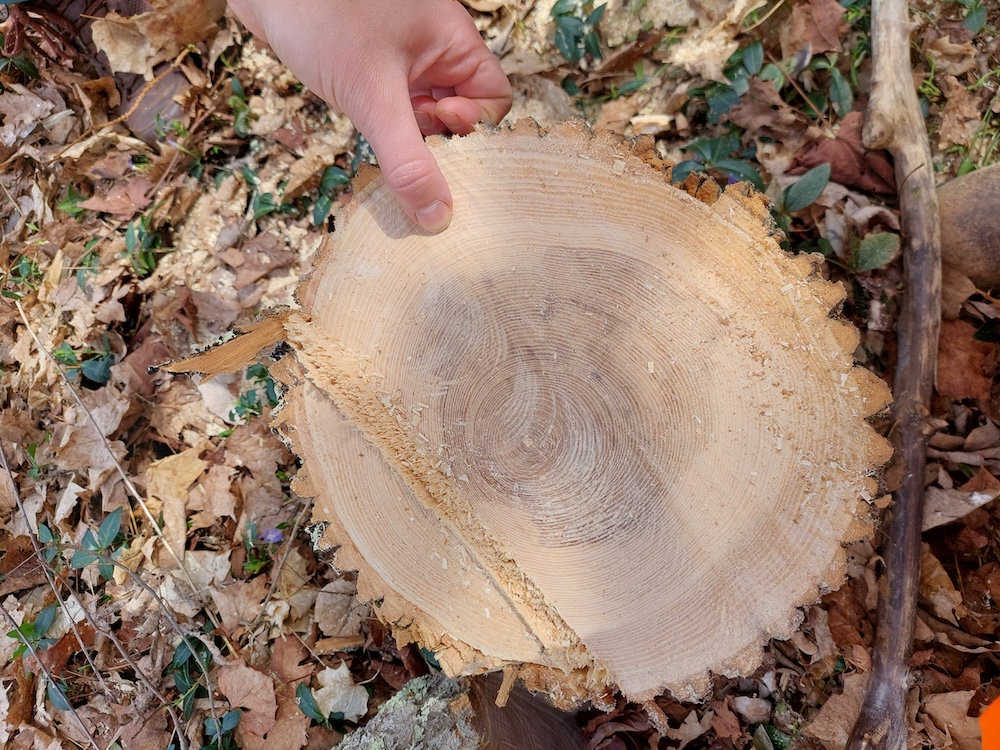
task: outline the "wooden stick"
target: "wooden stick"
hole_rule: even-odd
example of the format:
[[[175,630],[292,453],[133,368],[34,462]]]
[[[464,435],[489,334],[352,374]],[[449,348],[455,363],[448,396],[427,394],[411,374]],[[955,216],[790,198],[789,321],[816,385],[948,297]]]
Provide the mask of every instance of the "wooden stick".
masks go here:
[[[889,150],[893,156],[900,203],[903,244],[905,299],[898,327],[898,355],[893,412],[896,460],[902,462],[903,478],[886,521],[883,551],[886,573],[879,602],[877,632],[873,656],[873,669],[864,702],[848,743],[848,750],[900,750],[906,747],[908,731],[905,709],[917,598],[927,439],[930,432],[927,419],[934,379],[940,319],[940,242],[937,202],[929,140],[912,80],[909,47],[909,21],[906,0],[873,0],[873,83],[863,136],[868,148]]]

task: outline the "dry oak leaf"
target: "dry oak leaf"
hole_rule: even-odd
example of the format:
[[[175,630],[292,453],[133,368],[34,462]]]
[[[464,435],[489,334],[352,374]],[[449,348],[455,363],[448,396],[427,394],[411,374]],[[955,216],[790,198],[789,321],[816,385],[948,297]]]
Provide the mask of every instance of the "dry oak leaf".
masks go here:
[[[980,750],[982,746],[982,738],[977,718],[968,716],[970,704],[977,691],[966,690],[931,695],[925,698],[922,705],[921,717],[928,734],[932,736],[932,741],[936,739],[935,748],[958,750]],[[933,732],[929,722],[938,732]],[[991,747],[982,750],[993,750]]]
[[[676,729],[669,727],[666,732],[667,737],[680,743],[676,750],[681,750],[694,740],[706,733],[713,725],[713,716],[711,711],[704,711],[701,719],[699,722],[698,711],[693,710],[688,713],[681,725]]]
[[[315,622],[326,637],[351,637],[360,635],[362,623],[371,616],[369,607],[356,599],[356,587],[354,583],[341,577],[326,584],[316,597]]]
[[[919,590],[921,595],[930,602],[932,612],[940,619],[951,623],[957,626],[959,617],[963,617],[968,613],[963,601],[962,596],[956,589],[950,578],[938,559],[932,554],[929,544],[923,544],[921,552]]]
[[[128,17],[110,11],[104,18],[93,20],[92,29],[94,43],[99,50],[105,52],[113,71],[140,74],[148,80],[153,78],[153,69],[156,64],[176,57],[186,45],[199,43],[215,35],[219,29],[217,22],[223,15],[226,7],[225,0],[146,0],[151,11]]]
[[[7,85],[0,97],[0,113],[3,117],[3,125],[0,129],[0,145],[11,147],[23,141],[40,124],[41,120],[51,114],[56,106],[50,101],[40,97],[20,84]]]
[[[258,575],[248,581],[233,581],[222,586],[210,588],[210,593],[222,620],[222,627],[230,634],[236,633],[240,628],[258,619],[262,613],[262,603],[268,592],[269,586],[266,576]]]
[[[741,737],[743,733],[739,718],[731,710],[726,699],[711,702],[709,707],[712,713],[711,726],[720,740],[734,741]]]
[[[217,677],[217,688],[228,700],[232,707],[244,709],[238,726],[240,734],[247,733],[263,738],[275,725],[277,706],[273,678],[240,663],[233,663],[220,668]]]
[[[82,208],[110,214],[118,219],[127,220],[147,207],[151,201],[147,194],[153,186],[151,182],[144,177],[136,177],[123,184],[116,184],[103,196],[94,196],[78,204]]]
[[[958,45],[947,36],[941,36],[930,43],[926,48],[926,53],[934,60],[936,72],[954,76],[959,76],[977,68],[977,51],[970,39]]]
[[[789,173],[800,174],[822,164],[829,164],[831,169],[830,181],[866,192],[872,192],[882,195],[895,194],[895,181],[893,167],[885,151],[871,151],[863,146],[862,135],[863,113],[854,111],[847,114],[840,122],[836,137],[807,143],[797,152]]]
[[[178,556],[183,556],[187,531],[187,504],[189,495],[188,488],[209,466],[208,462],[199,457],[206,446],[197,446],[155,462],[148,467],[147,474],[149,496],[157,501],[163,518],[163,532],[164,540]]]
[[[86,472],[88,489],[93,490],[100,488],[106,477],[116,470],[118,463],[126,455],[126,448],[121,441],[104,440],[118,429],[122,418],[130,407],[130,400],[115,387],[110,385],[83,395],[83,400],[90,416],[73,407],[66,410],[66,421],[56,426],[53,431],[54,463],[61,469],[79,474]]]
[[[956,399],[972,399],[988,401],[991,395],[992,379],[996,373],[997,347],[995,343],[975,339],[976,327],[962,320],[946,320],[942,322],[938,349],[936,387],[940,395]]]
[[[810,49],[813,54],[828,52],[839,52],[843,49],[839,38],[850,28],[844,18],[845,8],[835,0],[809,0],[809,2],[800,2],[793,5],[790,23],[783,26],[780,32],[782,56],[787,60],[803,49]]]
[[[1000,493],[1000,487],[987,491],[982,491],[959,489],[943,489],[939,487],[927,487],[925,494],[925,503],[923,524],[922,529],[925,531],[954,521],[964,517],[977,508],[995,499]],[[979,472],[991,476],[984,467],[980,467]]]
[[[766,136],[781,142],[796,140],[808,125],[808,119],[794,109],[783,100],[773,83],[753,77],[749,81],[749,90],[740,99],[740,103],[731,109],[727,116],[730,121],[746,130],[749,136]]]
[[[312,692],[321,712],[325,715],[339,711],[349,721],[356,721],[368,711],[368,692],[364,686],[355,683],[346,664],[342,662],[338,668],[326,668],[316,674],[316,678],[321,687]]]
[[[867,675],[856,673],[845,674],[843,692],[838,695],[832,695],[823,705],[815,719],[803,728],[803,735],[817,740],[830,750],[841,750],[846,746],[851,731],[858,716],[868,679]]]
[[[943,152],[954,146],[968,146],[973,136],[979,127],[982,119],[978,99],[952,75],[942,77],[941,88],[947,101],[941,113],[941,123],[938,135],[937,150]]]

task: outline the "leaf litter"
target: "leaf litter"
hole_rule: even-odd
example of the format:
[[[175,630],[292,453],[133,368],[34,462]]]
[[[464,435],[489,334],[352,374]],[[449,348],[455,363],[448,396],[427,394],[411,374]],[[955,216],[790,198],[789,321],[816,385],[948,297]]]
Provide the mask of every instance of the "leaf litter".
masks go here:
[[[0,437],[9,475],[0,479],[0,597],[7,625],[0,637],[0,743],[10,747],[202,746],[227,738],[242,747],[330,747],[412,679],[437,667],[429,655],[393,640],[354,596],[354,579],[310,543],[307,503],[289,490],[296,460],[266,426],[277,396],[264,370],[202,384],[148,369],[204,345],[266,307],[295,304],[291,294],[367,150],[349,122],[308,92],[216,3],[108,3],[82,15],[60,8],[81,29],[80,52],[67,69],[36,53],[37,77],[9,64],[0,71],[3,261],[0,303]],[[829,181],[815,200],[777,217],[792,250],[826,255],[825,273],[849,289],[843,313],[862,330],[858,360],[890,381],[895,361],[894,321],[901,301],[899,263],[891,238],[899,226],[890,161],[861,145],[861,116],[870,68],[870,34],[865,3],[722,3],[712,12],[679,19],[677,4],[646,2],[638,12],[611,1],[598,27],[601,57],[587,52],[573,65],[558,53],[550,2],[470,2],[477,24],[513,81],[516,113],[550,125],[576,115],[625,136],[654,135],[660,156],[681,162],[696,137],[713,160],[697,164],[722,183],[756,172],[779,207],[800,175],[829,164]],[[1000,695],[995,643],[1000,629],[1000,446],[996,290],[964,287],[942,335],[930,463],[910,729],[925,748],[977,748],[979,712]],[[810,747],[841,747],[851,727],[870,666],[881,562],[870,542],[851,546],[848,582],[804,613],[803,627],[788,641],[769,644],[760,670],[745,678],[716,677],[709,700],[696,706],[657,698],[666,726],[655,728],[644,708],[619,701],[609,712],[586,710],[576,715],[588,748],[782,748],[792,737]],[[963,25],[965,6],[934,6],[917,18],[915,68],[942,180],[995,161],[997,93],[995,44]],[[886,492],[897,482],[891,468],[884,475]]]

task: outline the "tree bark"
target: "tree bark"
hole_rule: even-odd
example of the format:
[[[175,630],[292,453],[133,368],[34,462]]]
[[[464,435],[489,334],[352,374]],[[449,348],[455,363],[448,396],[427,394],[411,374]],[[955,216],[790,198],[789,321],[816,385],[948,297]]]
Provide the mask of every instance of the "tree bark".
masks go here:
[[[909,50],[909,20],[905,0],[873,0],[873,87],[864,130],[865,144],[872,149],[888,149],[893,156],[900,203],[903,247],[905,297],[898,328],[898,359],[894,387],[893,438],[904,473],[886,521],[883,554],[887,571],[880,598],[872,674],[859,716],[847,745],[850,750],[899,750],[906,747],[908,732],[905,709],[917,598],[927,439],[930,432],[927,418],[936,367],[941,285],[939,221],[931,155],[926,129],[912,80]]]

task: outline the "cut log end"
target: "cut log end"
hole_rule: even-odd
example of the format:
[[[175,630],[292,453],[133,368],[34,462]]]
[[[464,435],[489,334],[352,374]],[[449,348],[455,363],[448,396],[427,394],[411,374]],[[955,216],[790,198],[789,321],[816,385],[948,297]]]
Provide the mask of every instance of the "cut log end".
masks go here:
[[[430,144],[454,194],[454,219],[448,231],[430,237],[412,225],[378,177],[356,194],[299,293],[302,311],[284,318],[285,338],[295,351],[271,373],[289,387],[278,422],[305,463],[295,491],[315,498],[315,519],[329,523],[325,543],[339,546],[337,567],[359,569],[359,592],[398,636],[435,650],[445,671],[456,676],[515,666],[521,680],[565,705],[588,699],[607,703],[612,690],[643,702],[668,689],[685,699],[705,693],[711,673],[745,673],[757,666],[766,639],[791,636],[805,605],[843,580],[843,545],[870,532],[868,500],[878,494],[874,474],[890,450],[864,420],[888,402],[887,388],[852,362],[857,335],[831,316],[844,291],[817,276],[815,258],[788,256],[777,246],[765,201],[740,185],[719,194],[688,185],[704,202],[668,184],[669,171],[644,141],[631,147],[571,125],[547,134],[524,123],[511,130]]]

